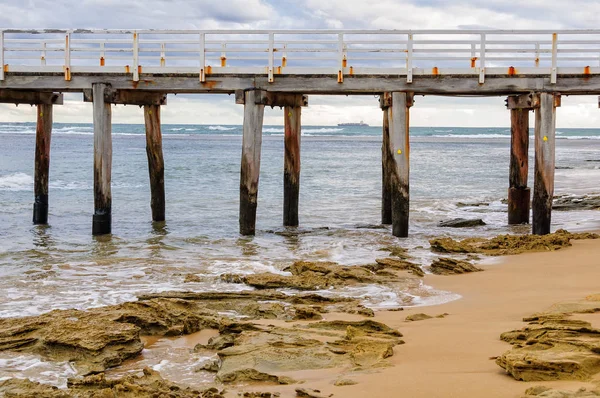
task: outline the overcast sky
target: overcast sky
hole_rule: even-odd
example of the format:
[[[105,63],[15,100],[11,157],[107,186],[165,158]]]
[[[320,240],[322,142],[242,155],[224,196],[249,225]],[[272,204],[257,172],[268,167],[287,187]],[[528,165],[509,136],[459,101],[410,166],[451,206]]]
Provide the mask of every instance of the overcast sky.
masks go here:
[[[579,29],[598,28],[600,2],[596,0],[570,0],[567,13],[563,1],[531,0],[517,4],[498,0],[477,1],[413,0],[379,0],[375,2],[350,0],[124,0],[0,0],[0,28],[41,28],[214,29],[457,29],[482,28],[511,29]],[[510,125],[503,98],[464,98],[418,97],[411,111],[411,124],[415,126],[440,126],[501,127]],[[220,95],[178,96],[170,95],[163,111],[163,123],[242,124],[242,105],[235,105],[233,96]],[[363,120],[372,125],[381,125],[381,114],[376,97],[311,96],[309,107],[303,110],[303,125],[330,125],[342,122]],[[596,97],[564,97],[557,115],[557,127],[600,127],[600,111]],[[91,122],[91,105],[82,102],[80,94],[65,95],[65,105],[55,107],[55,122]],[[35,121],[35,113],[29,106],[0,105],[0,121]],[[143,123],[143,117],[140,108],[119,106],[113,112],[114,123]],[[267,109],[265,124],[282,124],[281,111]]]

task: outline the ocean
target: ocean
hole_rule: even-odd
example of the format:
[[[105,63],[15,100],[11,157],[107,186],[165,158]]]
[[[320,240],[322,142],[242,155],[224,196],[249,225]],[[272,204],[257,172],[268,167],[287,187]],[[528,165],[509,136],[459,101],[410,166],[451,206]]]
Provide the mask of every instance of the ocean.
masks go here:
[[[410,238],[393,238],[389,227],[381,227],[381,127],[304,126],[302,132],[302,161],[299,230],[282,228],[283,186],[283,126],[264,127],[256,237],[243,237],[238,234],[238,208],[241,147],[241,125],[163,125],[167,222],[159,225],[151,222],[144,125],[113,125],[113,236],[95,238],[90,235],[93,204],[93,127],[89,124],[54,124],[51,149],[49,226],[32,226],[35,123],[0,123],[0,317],[35,315],[55,309],[72,308],[83,309],[135,300],[137,294],[173,290],[208,291],[249,289],[246,286],[219,282],[220,273],[279,272],[295,260],[333,261],[349,265],[372,263],[375,258],[388,255],[379,249],[392,245],[404,246],[421,265],[428,265],[435,256],[429,251],[427,240],[437,236],[466,237],[528,232],[529,226],[507,226],[506,204],[511,131],[507,128],[411,128],[411,193]],[[600,129],[562,129],[557,129],[556,194],[573,195],[600,193]],[[344,295],[362,298],[365,304],[376,309],[434,304],[459,298],[452,292],[440,292],[423,284],[406,292],[380,286],[319,291],[325,295]],[[57,374],[65,377],[74,372],[68,364],[44,364],[34,357],[4,354],[0,358],[0,378],[20,376],[33,369],[40,375],[38,381],[54,381]],[[600,228],[600,213],[595,211],[553,212],[552,229],[587,230]],[[481,218],[488,224],[484,227],[457,229],[436,227],[439,221],[458,217]],[[183,282],[188,274],[201,276],[201,282]],[[486,206],[464,206],[459,203],[487,202]],[[534,161],[530,159],[530,187]]]

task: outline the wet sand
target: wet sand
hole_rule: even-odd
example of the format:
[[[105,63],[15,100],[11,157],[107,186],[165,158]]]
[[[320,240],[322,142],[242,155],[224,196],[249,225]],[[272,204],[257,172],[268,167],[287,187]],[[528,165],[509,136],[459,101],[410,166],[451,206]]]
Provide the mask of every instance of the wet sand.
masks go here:
[[[509,349],[510,345],[499,340],[500,333],[526,326],[521,319],[559,302],[582,300],[586,295],[600,293],[600,241],[573,241],[573,247],[554,252],[524,254],[503,258],[500,262],[481,266],[485,271],[465,275],[449,276],[426,275],[425,282],[437,288],[462,294],[462,299],[441,305],[416,308],[398,312],[378,312],[375,319],[400,330],[404,335],[405,345],[394,347],[394,356],[388,359],[393,366],[365,374],[353,374],[346,377],[358,382],[358,385],[337,387],[320,370],[320,377],[309,377],[305,386],[318,389],[327,395],[350,397],[521,397],[527,388],[537,385],[573,390],[581,386],[594,387],[592,383],[558,381],[527,383],[514,380],[490,358],[500,355]],[[404,322],[405,316],[422,312],[435,316],[447,312],[448,317],[414,322]],[[600,313],[580,316],[596,325],[600,322]],[[286,396],[294,390],[282,389]]]

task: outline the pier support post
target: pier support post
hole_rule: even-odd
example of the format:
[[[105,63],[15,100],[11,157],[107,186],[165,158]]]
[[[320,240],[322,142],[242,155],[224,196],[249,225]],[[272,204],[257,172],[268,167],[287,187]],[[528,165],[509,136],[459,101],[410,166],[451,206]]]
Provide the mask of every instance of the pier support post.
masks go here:
[[[244,104],[244,115],[240,193],[240,234],[245,235],[255,235],[255,230],[257,199],[259,177],[263,119],[265,105],[284,108],[285,144],[284,171],[284,197],[283,222],[285,226],[298,226],[298,212],[300,165],[301,107],[308,107],[308,99],[306,95],[275,92],[269,92],[262,90],[253,90],[245,91],[239,90],[235,92],[236,104]]]
[[[395,237],[408,237],[409,215],[409,173],[410,175],[409,160],[410,149],[409,140],[409,110],[413,103],[413,97],[412,93],[400,92],[392,92],[391,106],[388,108],[389,128],[389,144],[388,149],[389,165],[393,166],[388,169],[391,187],[392,203],[392,232]]]
[[[108,128],[108,143],[105,137],[101,139],[103,145],[107,146],[111,153],[110,130],[110,104],[137,105],[144,108],[144,117],[146,133],[146,149],[148,160],[151,194],[152,221],[160,222],[165,220],[164,162],[162,147],[162,137],[160,119],[160,107],[167,104],[167,95],[159,92],[113,89],[106,84],[102,94],[97,93],[93,90],[83,90],[84,102],[94,102],[94,130],[96,138],[96,115],[107,120],[103,128]],[[99,234],[110,233],[110,207],[109,205],[108,218],[101,212],[98,217]],[[108,195],[110,204],[110,159],[108,159]],[[106,225],[100,227],[101,219],[108,220],[108,232],[101,232]],[[97,108],[98,100],[107,105],[108,110]],[[95,139],[95,143],[100,142]],[[101,112],[108,112],[107,114]]]
[[[392,189],[390,175],[390,170],[394,168],[394,164],[391,162],[389,146],[390,145],[389,114],[389,110],[391,103],[391,93],[384,93],[380,98],[380,107],[383,112],[382,149],[382,196],[381,223],[384,225],[392,225]]]
[[[112,203],[111,192],[112,141],[111,132],[111,104],[105,101],[105,94],[109,88],[108,84],[100,83],[95,83],[92,88],[93,108],[94,130],[94,212],[92,224],[92,234],[95,235],[111,234],[111,207]]]
[[[530,200],[530,189],[527,185],[528,179],[529,121],[529,111],[539,107],[539,96],[531,94],[526,95],[512,96],[507,97],[507,107],[511,113],[511,150],[509,176],[508,205],[508,224],[525,224],[529,223]]]
[[[301,162],[300,158],[301,138],[301,105],[294,106],[284,106],[284,144],[285,148],[284,163],[284,183],[283,226],[299,226],[299,221],[298,217],[299,209],[300,175]]]
[[[250,90],[244,92],[244,110],[243,133],[241,168],[240,193],[240,212],[239,216],[240,234],[245,235],[255,235],[255,230],[260,164],[264,110],[264,103],[261,98],[265,95],[265,92],[258,90]]]
[[[540,93],[540,106],[535,113],[535,175],[533,200],[532,207],[533,211],[532,226],[532,233],[538,235],[542,235],[550,233],[551,221],[551,213],[553,201],[555,166],[555,133],[556,107],[560,105],[560,96],[553,93]]]
[[[160,119],[160,105],[144,105],[144,116],[146,132],[146,148],[150,181],[152,220],[156,222],[160,222],[165,220],[165,200],[164,177],[164,163],[162,145],[162,139]]]
[[[22,104],[37,105],[36,144],[35,153],[33,224],[47,224],[48,220],[48,194],[49,174],[50,152],[51,134],[53,119],[53,105],[63,105],[63,95],[59,93],[36,91],[24,91],[0,89],[0,103],[11,103],[17,105]]]
[[[34,190],[33,224],[48,224],[48,192],[49,176],[50,154],[51,135],[53,115],[53,104],[38,104],[37,109],[36,144],[35,153]]]

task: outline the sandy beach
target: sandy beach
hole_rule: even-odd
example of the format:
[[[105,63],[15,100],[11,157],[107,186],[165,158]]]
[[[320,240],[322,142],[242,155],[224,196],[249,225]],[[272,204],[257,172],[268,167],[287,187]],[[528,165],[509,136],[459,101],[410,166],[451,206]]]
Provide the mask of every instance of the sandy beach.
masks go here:
[[[425,282],[436,288],[453,291],[462,295],[462,299],[442,305],[415,308],[400,312],[377,312],[375,319],[397,328],[403,333],[406,344],[394,348],[394,356],[389,359],[395,366],[373,373],[351,377],[359,384],[345,387],[333,387],[329,381],[310,384],[325,393],[346,397],[520,397],[530,386],[541,385],[573,391],[582,386],[593,387],[590,383],[564,381],[527,383],[514,380],[490,358],[500,355],[511,347],[499,339],[500,333],[524,327],[522,318],[544,310],[555,303],[580,300],[586,296],[600,292],[600,241],[574,241],[572,247],[553,252],[541,253],[528,253],[501,258],[494,264],[480,266],[486,271],[454,276],[426,275]],[[411,322],[403,321],[407,315],[421,312],[433,315],[449,313],[445,318]],[[585,319],[600,328],[600,313],[590,315],[577,315],[577,319]]]

